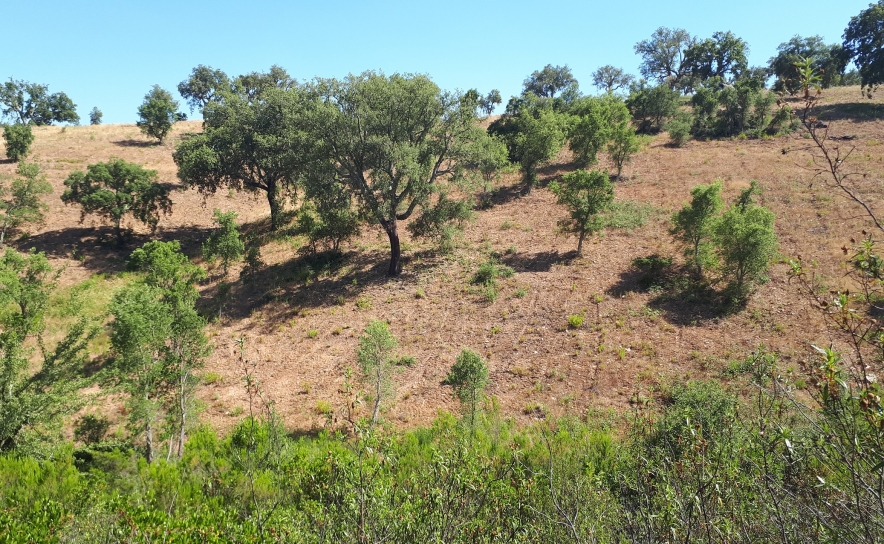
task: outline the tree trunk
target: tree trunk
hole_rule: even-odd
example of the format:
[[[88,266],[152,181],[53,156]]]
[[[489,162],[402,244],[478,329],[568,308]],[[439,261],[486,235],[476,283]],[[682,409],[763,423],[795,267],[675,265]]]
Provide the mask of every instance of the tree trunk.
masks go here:
[[[270,208],[271,218],[271,227],[274,232],[279,229],[281,225],[281,206],[278,197],[278,188],[275,182],[268,183],[267,197]]]
[[[577,255],[578,257],[582,257],[583,253],[582,252],[582,248],[585,236],[585,231],[581,231],[579,234],[579,238],[577,251]]]
[[[146,455],[148,463],[152,463],[154,459],[153,436],[153,431],[151,422],[148,418],[146,425]]]
[[[401,274],[401,248],[396,219],[394,218],[385,225],[385,230],[388,236],[390,243],[390,262],[387,275],[390,277],[394,277]]]
[[[121,223],[122,217],[117,217],[115,220],[114,230],[115,228],[115,234],[117,238],[117,243],[121,248],[124,244],[124,240],[121,227]]]
[[[180,412],[179,429],[179,433],[177,449],[177,456],[179,459],[183,456],[184,444],[186,436],[185,430],[186,424],[186,410],[187,406],[186,397],[186,381],[189,374],[183,370],[181,371],[179,398],[179,408]]]
[[[376,392],[373,412],[370,427],[373,428],[378,418],[380,405],[381,401],[382,377],[382,366],[379,362],[376,372]]]
[[[529,195],[536,181],[537,177],[536,168],[532,165],[528,165],[525,170],[524,181],[525,181],[525,185],[522,191],[523,195]]]
[[[4,220],[3,226],[2,229],[2,233],[0,233],[0,246],[3,246],[5,242],[5,236],[7,229],[8,224],[8,220]]]

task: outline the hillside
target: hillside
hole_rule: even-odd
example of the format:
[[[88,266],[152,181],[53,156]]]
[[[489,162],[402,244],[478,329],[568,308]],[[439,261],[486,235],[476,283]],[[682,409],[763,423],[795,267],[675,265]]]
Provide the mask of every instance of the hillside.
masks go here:
[[[668,147],[666,134],[657,135],[624,171],[624,179],[616,183],[616,199],[635,201],[659,209],[644,226],[630,231],[612,229],[590,240],[581,259],[574,258],[576,238],[556,234],[556,222],[566,214],[548,190],[540,188],[521,198],[517,173],[505,175],[489,209],[479,210],[452,254],[437,254],[429,244],[406,239],[404,275],[392,280],[386,279],[387,239],[371,227],[345,247],[343,259],[324,267],[297,251],[302,242],[295,236],[267,234],[269,208],[262,196],[243,193],[218,194],[206,199],[191,189],[173,192],[174,212],[161,220],[156,237],[179,240],[194,260],[211,227],[212,208],[237,211],[246,231],[263,239],[262,255],[268,266],[249,284],[237,282],[218,319],[208,327],[216,349],[205,370],[211,377],[198,393],[207,406],[202,417],[223,430],[237,422],[246,401],[235,353],[235,338],[246,337],[247,358],[258,363],[257,374],[290,428],[306,430],[327,425],[325,403],[342,419],[349,400],[344,388],[347,367],[354,366],[356,340],[370,319],[387,319],[399,343],[398,354],[414,356],[416,363],[398,375],[397,398],[384,417],[404,427],[429,422],[440,409],[455,410],[451,389],[440,384],[461,348],[471,348],[489,358],[490,387],[504,414],[527,420],[548,414],[583,413],[590,408],[623,410],[632,403],[652,399],[660,388],[688,377],[718,377],[732,359],[739,359],[762,344],[781,353],[784,365],[800,369],[814,363],[810,343],[838,343],[786,275],[787,265],[778,262],[743,311],[727,315],[706,300],[673,291],[645,292],[630,264],[634,258],[654,254],[680,257],[668,231],[670,215],[689,199],[690,188],[721,178],[728,203],[754,179],[764,190],[760,202],[775,212],[781,255],[819,262],[818,270],[832,289],[842,285],[842,248],[869,223],[856,206],[827,188],[808,166],[807,141],[796,135],[764,140],[691,141],[683,148]],[[65,266],[61,284],[70,286],[94,275],[121,272],[128,253],[151,237],[137,225],[126,249],[115,248],[109,226],[90,216],[80,223],[79,209],[61,203],[64,177],[88,164],[118,157],[158,170],[161,180],[178,186],[171,154],[177,141],[187,132],[200,130],[200,122],[179,122],[165,145],[153,145],[132,125],[36,128],[32,155],[54,187],[46,223],[13,243],[17,249],[45,251],[55,266]],[[820,114],[840,146],[856,146],[850,166],[869,173],[860,183],[874,209],[884,210],[884,96],[865,101],[856,87],[827,90]],[[493,252],[516,273],[502,281],[498,298],[490,302],[469,280]],[[202,287],[204,312],[217,316],[216,290],[220,271],[215,269]],[[574,168],[566,151],[540,174],[545,183]],[[567,317],[585,313],[585,325],[568,330]],[[12,174],[15,164],[0,163],[0,174]]]

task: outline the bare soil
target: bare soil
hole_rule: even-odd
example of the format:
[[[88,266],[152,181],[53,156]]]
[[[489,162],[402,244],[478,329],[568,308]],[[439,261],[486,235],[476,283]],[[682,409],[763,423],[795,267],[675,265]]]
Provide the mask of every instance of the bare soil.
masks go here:
[[[121,271],[130,251],[153,236],[136,223],[127,248],[116,248],[110,226],[59,201],[67,174],[116,156],[158,171],[161,180],[175,186],[173,214],[162,219],[154,238],[181,240],[185,252],[198,261],[200,245],[209,234],[213,208],[237,211],[246,231],[264,240],[262,255],[268,266],[247,283],[237,281],[218,318],[208,328],[216,349],[205,370],[218,378],[200,388],[199,395],[206,405],[202,418],[223,431],[239,420],[247,401],[236,353],[238,338],[245,338],[246,357],[255,364],[265,392],[293,430],[306,431],[343,423],[353,400],[347,368],[355,369],[355,348],[360,334],[370,319],[386,319],[399,342],[397,354],[414,356],[417,363],[398,374],[396,398],[384,411],[385,419],[398,427],[427,423],[441,410],[457,409],[450,388],[441,384],[458,352],[469,347],[489,359],[490,387],[502,413],[524,421],[549,415],[609,409],[620,411],[652,399],[669,384],[688,378],[719,377],[729,361],[742,358],[763,343],[798,371],[813,364],[811,343],[840,343],[787,277],[788,265],[780,259],[742,312],[728,312],[706,299],[685,294],[668,295],[641,290],[631,259],[655,253],[682,258],[668,231],[670,215],[688,201],[690,188],[722,178],[725,199],[731,201],[755,179],[765,191],[759,201],[775,213],[781,255],[818,262],[818,272],[832,289],[843,285],[842,247],[871,224],[858,207],[830,189],[814,172],[802,134],[762,140],[691,141],[681,148],[669,147],[666,134],[657,135],[624,170],[624,178],[616,184],[616,198],[648,203],[662,210],[643,227],[630,232],[611,230],[586,242],[582,259],[575,256],[576,238],[556,233],[556,222],[566,214],[544,186],[522,197],[517,173],[506,174],[490,208],[478,211],[453,253],[441,255],[423,241],[406,240],[404,272],[400,278],[386,279],[387,240],[378,229],[368,228],[344,248],[344,258],[326,267],[301,252],[298,237],[267,235],[269,208],[263,195],[231,192],[208,197],[180,187],[171,155],[176,142],[187,133],[200,130],[199,122],[181,122],[164,145],[154,145],[132,125],[36,128],[32,155],[55,188],[45,224],[13,244],[20,249],[44,250],[56,266],[64,266],[63,283],[75,283],[95,274]],[[826,90],[819,117],[828,124],[833,145],[856,148],[846,166],[866,174],[857,184],[874,209],[884,211],[884,95],[867,101],[856,87]],[[517,273],[500,281],[500,294],[492,303],[468,280],[493,251]],[[218,315],[217,286],[221,272],[213,269],[200,304],[207,315]],[[544,184],[574,168],[566,151],[541,173]],[[568,315],[585,314],[584,326],[568,329]],[[0,174],[13,174],[15,164],[0,163]],[[303,280],[308,266],[320,275],[308,283]]]

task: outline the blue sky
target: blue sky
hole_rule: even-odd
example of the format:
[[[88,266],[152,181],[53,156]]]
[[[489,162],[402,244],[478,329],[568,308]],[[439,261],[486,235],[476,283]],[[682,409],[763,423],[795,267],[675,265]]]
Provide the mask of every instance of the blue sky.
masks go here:
[[[72,98],[84,123],[93,105],[104,111],[104,123],[132,123],[144,95],[156,83],[178,95],[176,87],[197,64],[206,64],[234,75],[281,65],[297,78],[338,77],[371,69],[429,74],[443,89],[499,89],[505,98],[518,93],[526,76],[547,64],[569,65],[585,92],[591,93],[590,74],[600,65],[613,64],[637,75],[639,61],[632,46],[661,26],[683,28],[702,38],[720,30],[730,30],[750,44],[750,65],[765,64],[780,43],[795,35],[821,35],[828,43],[839,42],[849,19],[868,7],[870,0],[804,0],[800,2],[745,0],[736,2],[668,1],[466,1],[430,2],[408,1],[235,1],[27,0],[4,4],[3,51],[0,55],[0,76],[48,84],[51,92],[64,91]]]

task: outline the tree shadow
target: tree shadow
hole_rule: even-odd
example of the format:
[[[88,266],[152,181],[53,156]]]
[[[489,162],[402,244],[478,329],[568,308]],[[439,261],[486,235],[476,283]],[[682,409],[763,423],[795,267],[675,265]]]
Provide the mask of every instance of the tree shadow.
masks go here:
[[[202,227],[188,227],[160,228],[154,234],[126,232],[123,245],[119,245],[113,228],[108,225],[98,227],[73,227],[40,233],[9,243],[19,251],[28,251],[32,249],[41,252],[52,258],[79,260],[86,269],[96,273],[116,273],[125,270],[125,263],[133,250],[152,240],[169,241],[178,240],[183,253],[191,259],[201,255],[201,244],[208,236],[210,228]]]
[[[557,251],[544,251],[530,254],[520,254],[506,255],[501,259],[506,265],[511,267],[517,272],[546,272],[550,271],[553,265],[562,263],[569,264],[576,256],[576,251],[571,251],[564,253],[560,253]]]
[[[13,164],[17,162],[15,159],[7,158],[2,158],[4,159],[0,159],[0,164]]]
[[[241,320],[252,315],[257,309],[267,309],[273,314],[262,313],[264,325],[253,323],[248,328],[269,328],[276,324],[295,317],[301,310],[340,305],[357,305],[356,298],[368,287],[393,282],[404,284],[416,282],[416,269],[410,266],[397,278],[386,277],[388,263],[386,259],[379,259],[375,253],[352,251],[345,253],[335,253],[303,254],[289,260],[264,267],[243,277],[241,281],[231,281],[230,291],[223,300],[219,300],[219,283],[203,291],[198,308],[203,315],[213,317],[219,314],[219,307],[223,303],[222,315],[224,319]],[[411,259],[403,258],[403,265],[409,265]],[[346,268],[346,273],[341,273]]]
[[[129,139],[125,140],[121,140],[110,142],[118,146],[125,147],[131,147],[144,148],[153,147],[161,145],[159,142],[153,141],[146,141],[140,140]]]
[[[817,117],[822,121],[835,121],[844,120],[858,122],[884,118],[884,104],[872,102],[851,102],[849,103],[815,105],[814,110]]]
[[[632,266],[620,274],[619,280],[606,291],[608,295],[617,298],[629,292],[645,292],[654,294],[647,304],[650,309],[657,310],[669,324],[683,326],[695,326],[707,321],[736,313],[745,307],[745,302],[735,302],[731,293],[727,290],[719,290],[707,282],[694,279],[690,271],[684,267],[671,266],[651,274]]]

